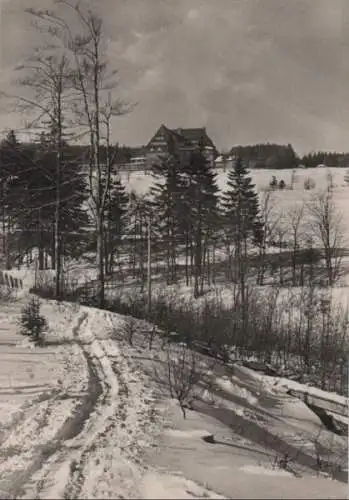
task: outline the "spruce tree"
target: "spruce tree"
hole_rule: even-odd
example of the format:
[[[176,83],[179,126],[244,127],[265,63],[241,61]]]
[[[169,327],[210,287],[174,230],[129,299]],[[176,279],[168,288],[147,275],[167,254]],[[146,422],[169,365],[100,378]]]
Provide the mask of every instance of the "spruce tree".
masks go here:
[[[124,233],[128,242],[128,246],[129,264],[132,271],[133,278],[140,276],[141,291],[143,291],[145,283],[146,277],[147,240],[148,232],[148,223],[151,210],[150,204],[147,198],[143,195],[139,195],[132,191],[130,192],[125,223]]]
[[[151,189],[152,208],[154,216],[153,223],[154,230],[158,232],[162,241],[162,246],[165,250],[167,269],[167,280],[168,284],[175,282],[177,278],[177,256],[179,251],[179,247],[182,241],[181,230],[183,226],[182,222],[186,215],[183,202],[184,188],[183,176],[181,160],[179,155],[175,148],[170,146],[168,155],[156,164],[152,165],[152,173],[155,181]]]
[[[184,231],[190,240],[192,269],[194,276],[194,296],[197,297],[203,293],[204,278],[207,250],[212,241],[212,234],[217,225],[218,219],[218,188],[216,182],[216,175],[213,170],[213,168],[207,160],[201,145],[191,153],[188,163],[184,166],[184,206],[185,210]]]
[[[226,238],[229,245],[233,245],[235,257],[235,267],[238,274],[232,273],[232,278],[240,283],[241,289],[241,294],[242,302],[245,298],[248,251],[248,243],[252,243],[257,244],[261,242],[263,234],[263,225],[260,219],[258,196],[251,178],[247,169],[239,157],[235,164],[228,174],[227,189],[222,196],[223,219]],[[232,264],[230,252],[230,270]]]
[[[17,139],[13,129],[0,144],[0,205],[1,221],[2,243],[2,250],[5,267],[10,268],[12,264],[12,252],[15,241],[14,231],[20,214],[25,208],[24,198],[25,194],[23,183],[21,181],[21,173],[25,167],[26,163],[26,159],[22,153],[22,146]]]
[[[114,261],[115,255],[121,242],[121,238],[126,224],[125,217],[127,212],[128,198],[125,188],[118,177],[113,179],[112,179],[110,188],[108,194],[105,209],[104,219],[106,227],[105,230],[105,268],[106,274],[112,274],[114,269]]]
[[[32,146],[30,164],[32,168],[23,168],[19,175],[21,185],[24,189],[25,197],[24,204],[25,208],[19,214],[17,227],[20,231],[18,246],[24,250],[36,247],[39,251],[39,268],[45,267],[44,256],[51,256],[53,268],[55,264],[54,260],[55,252],[54,228],[55,216],[55,198],[57,185],[56,152],[49,142],[45,141]],[[64,159],[62,163],[59,181],[61,194],[60,199],[60,234],[62,250],[62,255],[72,255],[77,256],[76,251],[77,247],[76,243],[77,237],[82,235],[84,229],[88,224],[87,212],[83,209],[82,204],[87,195],[85,182],[78,162],[72,155],[68,145],[64,149]],[[25,157],[29,156],[26,152]]]

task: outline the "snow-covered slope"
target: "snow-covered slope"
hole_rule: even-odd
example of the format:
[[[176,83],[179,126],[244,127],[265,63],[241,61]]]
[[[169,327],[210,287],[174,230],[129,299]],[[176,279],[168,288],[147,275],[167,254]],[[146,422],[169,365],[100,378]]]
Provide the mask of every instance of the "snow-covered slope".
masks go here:
[[[9,304],[1,304],[0,374],[1,386],[1,427],[0,498],[277,498],[346,498],[347,486],[338,472],[346,450],[346,438],[329,433],[314,414],[300,401],[285,394],[285,390],[241,367],[229,371],[201,355],[197,357],[198,368],[201,372],[192,405],[184,421],[177,402],[169,397],[166,360],[166,347],[156,337],[150,350],[148,334],[151,328],[144,322],[137,322],[132,346],[128,343],[125,334],[125,318],[105,311],[68,304],[43,301],[42,311],[50,325],[46,348],[31,348],[17,333],[16,321],[26,297]],[[337,480],[328,479],[315,468],[317,447],[322,457],[338,467]],[[277,464],[287,453],[291,454],[289,467],[283,471]],[[214,435],[213,443],[207,442],[202,438]]]

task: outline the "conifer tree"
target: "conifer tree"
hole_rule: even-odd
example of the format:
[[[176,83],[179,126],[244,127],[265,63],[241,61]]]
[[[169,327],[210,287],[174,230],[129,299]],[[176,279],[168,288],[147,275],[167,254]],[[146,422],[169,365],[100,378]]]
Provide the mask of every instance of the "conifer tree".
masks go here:
[[[20,169],[20,146],[15,133],[12,129],[0,144],[0,212],[1,222],[2,244],[2,251],[4,264],[7,269],[11,267],[10,249],[13,238],[12,232],[14,227],[18,210],[21,204],[21,199],[18,188],[18,172]]]
[[[184,231],[190,239],[192,263],[192,269],[194,276],[194,296],[197,297],[203,293],[204,276],[206,264],[205,259],[206,251],[211,242],[211,236],[213,231],[217,224],[218,218],[218,188],[216,182],[216,176],[210,163],[208,162],[200,145],[197,149],[191,153],[189,160],[184,167],[184,206],[185,210]]]
[[[155,182],[151,188],[152,206],[154,215],[153,222],[154,227],[161,236],[166,255],[167,271],[167,280],[168,284],[176,281],[177,277],[177,256],[182,239],[181,235],[182,223],[183,219],[186,215],[183,202],[184,187],[182,167],[179,154],[174,147],[170,145],[169,154],[159,162],[152,166],[152,171]]]
[[[39,268],[45,267],[44,254],[51,256],[53,269],[55,266],[55,234],[56,202],[55,197],[57,186],[56,152],[47,137],[41,137],[41,143],[32,148],[31,169],[24,168],[19,173],[20,183],[25,194],[24,208],[18,216],[17,227],[20,232],[19,244],[21,248],[29,249],[35,247],[39,249]],[[63,160],[59,174],[60,200],[60,229],[59,233],[62,255],[66,255],[73,251],[77,233],[82,234],[82,229],[88,225],[88,217],[86,212],[81,206],[87,195],[85,182],[77,160],[70,154],[70,149],[67,144],[62,152]]]
[[[125,217],[127,212],[128,196],[125,190],[125,186],[121,182],[120,178],[112,179],[110,189],[108,193],[105,209],[104,221],[106,226],[105,231],[105,260],[106,274],[112,274],[114,267],[114,258],[120,244],[122,235],[126,224]]]
[[[254,185],[247,169],[239,157],[235,164],[228,174],[227,189],[222,196],[223,218],[226,238],[229,244],[233,246],[234,250],[235,264],[236,273],[231,277],[240,284],[241,290],[241,300],[244,301],[245,297],[248,253],[248,244],[251,242],[257,244],[262,240],[263,232],[263,226],[260,219],[258,198]]]
[[[143,195],[139,195],[132,191],[131,190],[127,210],[125,230],[125,235],[128,241],[129,264],[134,278],[138,275],[140,276],[140,280],[141,290],[143,291],[146,279],[147,240],[148,232],[148,223],[151,210],[149,200]]]

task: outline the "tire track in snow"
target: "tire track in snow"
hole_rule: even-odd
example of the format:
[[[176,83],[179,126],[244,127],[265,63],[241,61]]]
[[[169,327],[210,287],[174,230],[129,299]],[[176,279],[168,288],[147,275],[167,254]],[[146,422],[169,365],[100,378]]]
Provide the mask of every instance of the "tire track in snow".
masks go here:
[[[100,445],[100,440],[106,437],[111,429],[115,424],[114,418],[117,405],[117,397],[119,394],[119,380],[113,371],[111,362],[101,340],[97,336],[91,329],[93,326],[93,320],[97,320],[99,325],[102,319],[106,319],[105,312],[95,309],[91,310],[92,320],[86,329],[88,337],[93,340],[90,343],[90,354],[99,365],[99,374],[100,380],[103,385],[103,395],[101,403],[103,411],[87,437],[85,445],[82,450],[72,462],[73,466],[70,471],[70,480],[64,490],[63,498],[78,498],[86,481],[85,472],[86,467],[90,454]]]
[[[135,368],[130,361],[127,346],[116,342],[110,336],[110,332],[116,327],[113,315],[105,311],[98,311],[95,317],[99,323],[103,320],[108,328],[103,331],[98,327],[96,335],[100,348],[105,353],[109,376],[117,381],[117,394],[111,393],[114,398],[108,401],[109,407],[104,407],[107,412],[112,408],[112,412],[100,431],[85,449],[80,460],[76,465],[77,471],[70,487],[65,490],[64,498],[141,498],[138,489],[143,472],[141,457],[142,451],[151,442],[152,430],[151,413],[149,407],[149,394],[145,394],[144,384],[138,379]]]
[[[98,375],[93,362],[91,358],[86,351],[82,348],[87,364],[89,374],[88,389],[82,400],[81,404],[77,408],[72,416],[68,417],[56,434],[53,440],[45,443],[32,462],[23,472],[16,472],[15,476],[9,480],[10,486],[1,490],[5,493],[5,497],[0,492],[0,498],[9,498],[14,499],[20,497],[25,491],[27,486],[31,489],[39,490],[41,484],[50,473],[52,468],[55,469],[55,465],[62,457],[66,452],[64,449],[61,451],[64,442],[75,437],[80,433],[93,410],[102,391]],[[58,456],[54,459],[53,463],[49,463],[49,467],[48,471],[37,485],[30,484],[33,475],[43,468],[58,451]],[[85,312],[78,317],[77,322],[72,331],[75,338],[79,337],[79,330],[89,315]],[[35,496],[39,493],[37,490]]]
[[[2,448],[8,437],[8,434],[15,432],[22,423],[30,416],[31,418],[34,417],[38,405],[43,402],[55,399],[58,391],[54,389],[48,392],[44,392],[32,400],[23,404],[15,414],[9,423],[2,427],[0,433],[0,448]]]

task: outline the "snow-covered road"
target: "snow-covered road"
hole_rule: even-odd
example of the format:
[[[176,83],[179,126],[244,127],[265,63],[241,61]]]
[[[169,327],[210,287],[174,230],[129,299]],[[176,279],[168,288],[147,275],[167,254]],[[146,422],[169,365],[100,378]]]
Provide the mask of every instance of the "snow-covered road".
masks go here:
[[[61,306],[59,312],[53,303],[44,303],[43,312],[49,320],[51,332],[49,340],[57,345],[49,348],[61,366],[61,378],[53,382],[55,373],[53,363],[49,390],[39,393],[36,398],[28,401],[1,432],[0,498],[107,498],[124,497],[135,498],[139,496],[137,488],[142,471],[138,465],[140,452],[152,441],[152,425],[151,396],[145,388],[142,380],[126,360],[115,342],[110,339],[109,332],[116,328],[115,319],[108,313],[83,307],[78,310],[71,305]],[[13,345],[19,370],[24,358],[30,356],[39,357],[45,350]],[[18,312],[21,303],[16,303],[7,310],[7,317]]]

